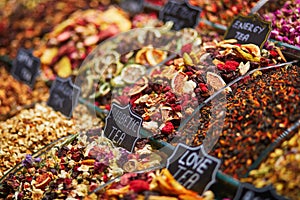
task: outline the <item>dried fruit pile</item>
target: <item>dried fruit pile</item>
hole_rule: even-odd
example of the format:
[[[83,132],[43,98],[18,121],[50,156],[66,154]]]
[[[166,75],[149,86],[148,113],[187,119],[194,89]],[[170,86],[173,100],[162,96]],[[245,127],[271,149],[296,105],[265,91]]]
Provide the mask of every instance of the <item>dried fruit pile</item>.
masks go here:
[[[37,1],[7,1],[3,6],[0,12],[0,55],[8,55],[12,58],[16,57],[17,52],[20,47],[37,49],[43,42],[42,37],[47,33],[51,31],[53,27],[67,18],[70,14],[79,9],[86,9],[90,7],[95,8],[100,7],[99,2],[93,0],[94,4],[89,1],[83,0],[63,0],[59,1],[47,0]]]
[[[300,192],[299,194],[300,187],[300,169],[299,165],[300,159],[300,128],[297,132],[293,137],[288,140],[283,142],[280,147],[276,148],[260,166],[259,168],[250,172],[250,177],[241,180],[249,183],[250,182],[259,188],[272,184],[275,188],[278,193],[287,197],[291,199],[300,199]]]
[[[258,2],[258,0],[245,1],[246,0],[239,0],[229,1],[231,0],[215,1],[214,2],[207,0],[190,0],[189,2],[193,5],[201,7],[203,10],[201,14],[201,17],[206,19],[214,23],[221,24],[227,26],[228,26],[233,19],[237,14],[248,15],[250,12],[251,8],[255,6],[256,2]],[[215,14],[218,13],[217,15]]]
[[[169,200],[185,200],[189,199],[198,200],[214,200],[214,194],[210,191],[204,192],[203,196],[199,196],[196,192],[186,189],[175,180],[167,169],[163,169],[152,172],[142,173],[129,173],[122,176],[118,182],[117,181],[107,187],[103,193],[99,192],[95,194],[95,192],[84,199],[86,200],[109,199],[129,199],[133,200],[138,199]]]
[[[15,194],[20,199],[50,199],[81,198],[86,196],[95,189],[108,181],[113,179],[121,175],[127,171],[136,170],[132,167],[136,167],[141,170],[150,166],[160,165],[160,161],[157,156],[153,159],[150,158],[155,155],[147,145],[144,149],[138,150],[135,154],[131,154],[124,149],[114,147],[111,141],[104,137],[99,136],[99,130],[91,130],[84,134],[77,134],[58,144],[45,153],[38,157],[33,157],[28,154],[22,162],[22,168],[18,171],[10,175],[1,183],[0,192],[1,198],[12,198]]]
[[[28,106],[34,103],[45,101],[49,98],[49,89],[45,83],[41,80],[37,80],[37,81],[33,89],[32,89],[27,85],[18,81],[7,71],[3,65],[0,68],[0,121],[4,120],[16,114],[21,110],[23,106]]]
[[[41,58],[42,67],[44,74],[47,79],[54,79],[55,75],[62,77],[67,77],[76,74],[73,70],[77,69],[81,63],[94,48],[98,44],[102,41],[123,31],[128,31],[131,27],[131,23],[127,14],[118,8],[112,6],[104,11],[93,9],[82,11],[78,11],[74,13],[66,20],[54,27],[54,30],[47,34],[44,39],[47,41],[46,45],[35,52],[35,54]]]

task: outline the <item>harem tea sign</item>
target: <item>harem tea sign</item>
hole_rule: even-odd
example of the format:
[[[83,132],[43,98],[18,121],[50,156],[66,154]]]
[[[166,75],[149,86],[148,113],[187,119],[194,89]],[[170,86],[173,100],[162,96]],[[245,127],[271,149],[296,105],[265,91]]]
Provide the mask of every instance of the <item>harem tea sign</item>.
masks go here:
[[[220,165],[220,160],[217,159],[207,154],[206,153],[202,145],[197,147],[190,147],[180,143],[176,148],[174,152],[167,161],[167,168],[178,182],[188,189],[191,189],[201,194],[209,188],[215,181],[215,177]]]
[[[142,118],[131,111],[129,103],[127,106],[123,107],[114,103],[112,103],[111,109],[106,119],[106,124],[104,129],[104,133],[106,137],[113,141],[117,146],[120,146],[126,149],[131,152],[133,153],[135,144],[140,137],[140,128],[142,124]]]

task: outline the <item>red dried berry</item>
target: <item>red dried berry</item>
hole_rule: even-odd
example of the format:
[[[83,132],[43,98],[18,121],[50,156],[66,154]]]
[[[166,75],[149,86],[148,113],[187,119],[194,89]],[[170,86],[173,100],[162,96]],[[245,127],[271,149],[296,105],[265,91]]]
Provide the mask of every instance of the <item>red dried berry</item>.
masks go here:
[[[108,181],[108,177],[107,174],[104,174],[102,177],[103,181],[106,182]]]
[[[180,112],[181,110],[181,105],[172,104],[171,106],[172,110],[176,112]]]
[[[145,182],[147,181],[141,180],[134,180],[129,183],[130,186],[130,190],[132,190],[137,193],[149,190],[150,188],[149,183]]]
[[[105,107],[105,109],[109,111],[111,108],[110,104],[106,104]]]
[[[270,50],[270,55],[273,57],[277,57],[278,55],[279,54],[275,51],[274,50]]]
[[[233,71],[236,70],[239,65],[239,62],[233,61],[226,61],[225,64],[225,70],[229,71]]]
[[[161,131],[163,135],[164,134],[170,134],[174,131],[174,127],[172,123],[170,122],[166,122],[165,126],[163,127]]]
[[[185,75],[191,76],[195,73],[189,71],[184,73],[187,74]]]

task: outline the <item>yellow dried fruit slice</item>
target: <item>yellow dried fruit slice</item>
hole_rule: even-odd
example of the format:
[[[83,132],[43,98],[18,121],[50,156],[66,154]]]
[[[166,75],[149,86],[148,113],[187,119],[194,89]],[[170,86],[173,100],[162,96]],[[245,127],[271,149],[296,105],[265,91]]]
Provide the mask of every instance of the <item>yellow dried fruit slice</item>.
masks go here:
[[[152,49],[150,47],[147,51],[146,49],[146,58],[148,62],[151,66],[154,66],[161,62],[165,59],[166,59],[167,55],[168,54],[164,51],[156,49]]]
[[[72,71],[71,62],[67,56],[64,56],[55,66],[55,70],[58,75],[59,76],[63,78],[69,77],[72,73]]]
[[[58,48],[46,48],[41,57],[41,63],[48,65],[52,63],[53,58],[58,54]]]
[[[171,86],[173,90],[176,93],[174,94],[182,95],[184,92],[184,87],[186,80],[187,82],[188,76],[186,74],[180,71],[181,72],[176,73],[176,74],[173,78],[171,82]]]
[[[147,49],[146,48],[142,48],[142,49],[138,51],[135,58],[135,62],[139,64],[145,65],[147,64],[146,53]]]
[[[257,57],[261,57],[261,52],[259,46],[258,46],[254,44],[242,44],[241,47],[243,50],[245,49],[251,54]]]
[[[125,83],[132,84],[139,80],[146,72],[146,68],[142,65],[135,64],[132,64],[128,65],[122,70],[121,75],[122,79]]]
[[[146,77],[142,77],[141,79],[137,81],[137,82],[130,90],[128,94],[130,96],[137,94],[141,92],[148,86],[148,82],[149,82],[147,78]]]

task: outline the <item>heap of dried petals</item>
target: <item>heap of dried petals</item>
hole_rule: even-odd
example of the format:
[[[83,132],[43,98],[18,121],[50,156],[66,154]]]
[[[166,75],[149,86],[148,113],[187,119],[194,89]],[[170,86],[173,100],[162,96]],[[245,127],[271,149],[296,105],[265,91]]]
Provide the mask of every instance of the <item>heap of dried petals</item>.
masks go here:
[[[185,200],[189,199],[198,200],[210,200],[214,199],[214,194],[210,191],[205,192],[202,197],[195,192],[187,189],[175,180],[174,178],[167,169],[163,169],[155,172],[139,173],[130,173],[122,176],[120,181],[112,183],[102,194],[101,192],[96,194],[94,193],[85,198],[85,200],[110,199],[129,199],[133,200],[138,199],[169,200]]]
[[[75,135],[51,148],[49,151],[43,154],[38,158],[34,158],[28,154],[22,162],[22,168],[13,174],[9,174],[1,183],[0,188],[0,197],[9,199],[15,197],[18,199],[76,199],[85,197],[90,192],[106,182],[119,176],[128,171],[142,170],[160,164],[160,157],[151,151],[150,147],[146,145],[144,149],[138,150],[135,154],[131,154],[124,149],[114,147],[111,141],[104,137],[99,136],[99,130],[91,130],[84,134]]]

